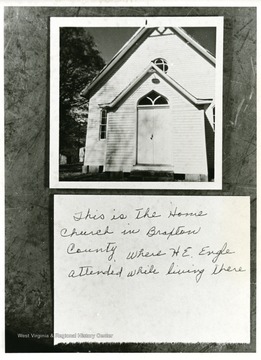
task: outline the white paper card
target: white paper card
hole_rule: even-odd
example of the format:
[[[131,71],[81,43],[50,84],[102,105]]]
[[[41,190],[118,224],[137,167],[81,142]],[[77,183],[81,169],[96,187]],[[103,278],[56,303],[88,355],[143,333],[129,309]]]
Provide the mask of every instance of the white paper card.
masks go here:
[[[188,343],[203,342],[250,343],[250,197],[145,196],[54,195],[54,343],[65,342],[183,342]]]

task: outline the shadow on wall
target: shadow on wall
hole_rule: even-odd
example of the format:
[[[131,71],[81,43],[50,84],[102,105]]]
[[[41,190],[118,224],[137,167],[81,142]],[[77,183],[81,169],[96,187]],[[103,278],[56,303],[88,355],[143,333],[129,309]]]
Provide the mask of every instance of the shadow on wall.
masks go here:
[[[208,120],[206,116],[205,117],[205,126],[206,146],[207,157],[208,171],[208,181],[210,181],[214,180],[215,173],[214,172],[214,160],[215,156],[214,152],[215,148],[215,133]]]

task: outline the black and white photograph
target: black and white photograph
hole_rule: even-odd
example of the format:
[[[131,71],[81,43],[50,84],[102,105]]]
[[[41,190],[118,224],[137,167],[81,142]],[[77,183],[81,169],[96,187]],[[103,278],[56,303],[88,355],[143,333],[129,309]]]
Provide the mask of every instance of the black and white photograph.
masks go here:
[[[206,18],[164,18],[144,19],[139,21],[143,26],[126,27],[133,23],[133,19],[125,19],[125,25],[116,27],[111,25],[118,22],[114,19],[106,19],[107,27],[100,27],[101,19],[91,21],[95,27],[79,27],[79,19],[51,19],[53,27],[53,37],[59,32],[59,53],[52,57],[60,71],[59,84],[59,117],[51,119],[51,128],[59,123],[58,137],[51,140],[59,143],[59,159],[51,153],[54,168],[59,163],[59,171],[50,171],[51,182],[59,176],[58,185],[65,186],[85,187],[93,186],[110,187],[110,182],[116,182],[121,187],[135,187],[158,186],[174,188],[189,188],[214,189],[221,188],[222,118],[222,49],[223,18]],[[51,113],[58,105],[52,96]],[[90,23],[89,19],[81,18],[81,22]]]
[[[258,283],[260,253],[257,246],[258,157],[260,132],[257,127],[259,121],[260,77],[260,4],[254,0],[247,2],[204,1],[78,0],[28,1],[2,0],[0,8],[2,58],[3,90],[0,94],[3,105],[3,204],[1,252],[2,262],[0,301],[3,305],[0,351],[6,357],[57,357],[103,357],[113,359],[118,356],[142,356],[147,353],[157,358],[169,356],[201,359],[201,353],[208,353],[207,357],[260,358],[259,317],[260,290]]]

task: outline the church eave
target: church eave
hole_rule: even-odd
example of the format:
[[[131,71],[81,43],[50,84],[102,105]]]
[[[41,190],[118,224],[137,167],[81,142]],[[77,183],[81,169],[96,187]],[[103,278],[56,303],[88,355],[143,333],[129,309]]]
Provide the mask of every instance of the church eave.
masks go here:
[[[111,60],[100,72],[92,81],[90,84],[89,84],[82,90],[81,95],[85,97],[89,96],[91,91],[96,87],[101,80],[118,62],[129,50],[133,46],[137,43],[137,42],[146,32],[150,32],[153,28],[144,28],[144,27],[137,30],[137,31],[129,40],[115,55]],[[203,47],[196,41],[187,34],[182,28],[176,27],[172,27],[172,30],[177,33],[193,46],[196,49],[212,63],[215,65],[215,57]]]
[[[201,99],[197,98],[189,92],[177,82],[169,76],[166,74],[153,63],[151,62],[142,72],[139,76],[138,76],[124,89],[109,103],[98,104],[102,108],[106,108],[111,109],[115,107],[131,90],[134,86],[140,82],[145,76],[145,75],[150,73],[151,72],[157,73],[163,80],[169,83],[193,103],[196,105],[200,105],[212,103],[213,99]]]

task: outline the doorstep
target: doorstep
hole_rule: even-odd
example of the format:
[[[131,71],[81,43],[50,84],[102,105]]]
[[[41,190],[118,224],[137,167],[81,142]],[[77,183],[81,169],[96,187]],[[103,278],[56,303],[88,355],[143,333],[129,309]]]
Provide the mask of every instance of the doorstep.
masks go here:
[[[174,167],[171,165],[134,165],[132,169],[132,171],[146,171],[159,172],[157,171],[165,172],[169,172],[174,173]]]

